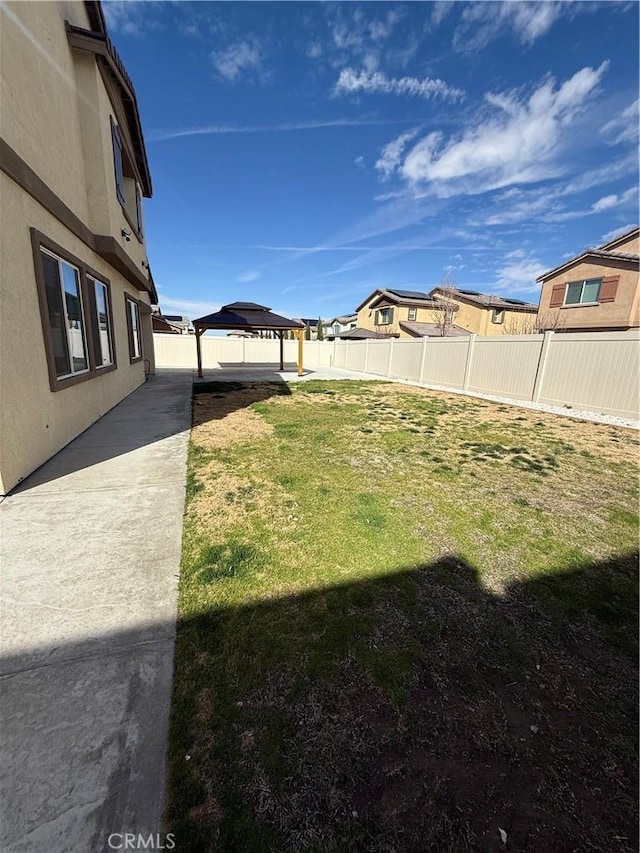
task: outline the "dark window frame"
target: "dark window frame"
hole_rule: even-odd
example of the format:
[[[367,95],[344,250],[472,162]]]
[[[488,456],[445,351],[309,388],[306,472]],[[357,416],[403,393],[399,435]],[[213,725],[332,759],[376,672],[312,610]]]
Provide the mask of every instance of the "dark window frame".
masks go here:
[[[110,115],[116,195],[126,221],[139,242],[143,243],[142,204],[142,197],[130,154],[124,142],[122,133],[116,120]],[[135,222],[133,212],[127,209],[127,196],[125,180],[134,181]]]
[[[49,379],[50,391],[56,392],[118,369],[115,336],[115,330],[110,280],[83,261],[36,229],[30,229],[35,276]],[[56,372],[53,338],[50,325],[43,266],[41,256],[42,249],[77,268],[79,272],[82,307],[89,370],[59,378]],[[95,296],[95,290],[89,283],[89,277],[106,286],[109,317],[112,334],[112,351],[113,361],[110,365],[97,366],[95,336],[99,334]]]
[[[140,305],[140,301],[126,293],[124,294],[129,350],[129,360],[131,364],[137,363],[143,360],[143,355],[142,338],[140,320],[141,316]],[[135,306],[137,314],[137,336],[139,355],[135,356],[134,341],[134,332],[131,320],[130,307],[131,305]]]

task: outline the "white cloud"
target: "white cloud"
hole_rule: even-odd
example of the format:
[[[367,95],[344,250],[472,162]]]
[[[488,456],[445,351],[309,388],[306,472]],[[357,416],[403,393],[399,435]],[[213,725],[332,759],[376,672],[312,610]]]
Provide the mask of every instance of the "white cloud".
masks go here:
[[[599,212],[607,210],[630,201],[635,201],[636,205],[638,201],[638,187],[634,187],[621,194],[611,194],[601,198],[594,203],[591,208],[592,212]]]
[[[230,83],[237,83],[241,78],[252,77],[252,71],[260,77],[264,56],[262,45],[255,39],[250,37],[233,44],[221,51],[215,51],[211,53],[210,58],[218,74]]]
[[[400,78],[389,78],[383,73],[364,70],[359,73],[351,68],[346,68],[341,71],[334,89],[334,94],[351,94],[359,92],[370,94],[375,93],[400,95],[430,99],[434,97],[439,97],[445,100],[458,101],[464,97],[464,92],[460,89],[450,86],[440,79],[427,77],[422,79],[407,76]]]
[[[215,135],[259,133],[297,132],[327,128],[369,126],[381,126],[393,124],[404,123],[404,121],[365,119],[332,119],[313,121],[288,122],[271,125],[256,125],[252,126],[234,125],[207,125],[181,128],[152,130],[145,135],[147,140],[153,142],[163,141],[177,138],[202,135]]]
[[[630,231],[637,226],[637,222],[635,223],[631,223],[612,230],[603,235],[601,239],[603,245],[624,234]]]
[[[556,20],[569,11],[570,4],[555,0],[531,0],[527,2],[477,2],[466,5],[461,14],[460,22],[454,33],[453,46],[458,51],[474,51],[483,48],[494,39],[506,32],[512,33],[519,42],[528,46],[549,30]]]
[[[519,101],[514,94],[492,94],[487,97],[488,102],[498,114],[466,130],[459,136],[446,140],[440,132],[432,132],[414,146],[397,171],[409,184],[427,186],[437,195],[444,197],[460,194],[474,194],[515,184],[534,182],[561,174],[564,169],[556,160],[563,134],[573,132],[572,122],[596,87],[609,64],[604,61],[597,69],[583,68],[555,90],[555,80],[549,78],[537,88],[526,102]]]
[[[159,304],[164,313],[177,314],[188,317],[191,319],[196,319],[218,311],[222,307],[220,302],[208,301],[186,300],[163,293],[159,293]]]
[[[102,5],[108,30],[112,33],[121,33],[125,35],[134,36],[142,35],[147,27],[148,22],[145,8],[148,4],[134,0],[106,0]]]
[[[249,283],[254,281],[261,277],[262,273],[258,270],[248,270],[236,276],[236,281],[239,283]]]
[[[639,137],[640,115],[640,101],[636,100],[619,115],[605,124],[601,129],[601,133],[607,138],[607,142],[612,145],[623,143],[628,143],[637,144]]]
[[[402,134],[390,142],[382,149],[380,157],[374,167],[382,173],[383,178],[387,178],[395,171],[401,160],[405,147],[417,134],[419,129],[415,128]]]
[[[546,271],[549,268],[536,259],[530,258],[517,263],[508,264],[497,270],[496,289],[509,293],[512,292],[537,292],[540,286],[536,284],[536,278]]]
[[[354,163],[358,168],[363,169],[365,168],[364,158],[361,154],[354,159]]]

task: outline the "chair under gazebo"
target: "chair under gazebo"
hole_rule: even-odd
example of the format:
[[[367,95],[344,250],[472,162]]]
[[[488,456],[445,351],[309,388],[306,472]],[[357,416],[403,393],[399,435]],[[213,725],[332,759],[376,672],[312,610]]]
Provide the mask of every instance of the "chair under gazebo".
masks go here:
[[[203,378],[202,366],[201,337],[208,330],[268,331],[274,333],[280,342],[280,370],[284,371],[284,332],[295,331],[298,341],[298,376],[303,375],[303,337],[304,325],[294,320],[272,313],[270,308],[249,302],[235,302],[224,306],[217,312],[192,321],[195,332],[197,355],[198,377]]]

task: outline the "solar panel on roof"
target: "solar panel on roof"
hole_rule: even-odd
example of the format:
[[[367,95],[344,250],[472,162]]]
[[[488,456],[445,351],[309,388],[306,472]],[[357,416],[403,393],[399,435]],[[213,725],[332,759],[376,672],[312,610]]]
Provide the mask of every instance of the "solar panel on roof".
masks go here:
[[[523,305],[527,304],[527,303],[521,300],[512,298],[501,297],[502,301],[510,304],[519,305]]]
[[[389,292],[397,296],[404,298],[424,299],[427,298],[427,294],[423,292],[400,290],[386,288]]]
[[[458,288],[458,292],[463,293],[461,294],[476,296],[480,296],[482,295],[480,292],[472,290],[465,290]]]

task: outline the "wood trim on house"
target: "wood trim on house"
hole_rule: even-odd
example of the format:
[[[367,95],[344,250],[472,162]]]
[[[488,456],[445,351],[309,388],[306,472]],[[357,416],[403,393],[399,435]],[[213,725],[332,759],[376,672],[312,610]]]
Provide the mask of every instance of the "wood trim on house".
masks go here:
[[[64,202],[6,142],[0,138],[0,169],[46,210],[92,250],[102,257],[119,272],[138,290],[148,292],[153,303],[157,302],[158,298],[152,281],[146,278],[113,237],[94,234]]]
[[[108,278],[98,272],[60,245],[35,228],[31,228],[30,232],[34,264],[34,269],[44,340],[50,388],[53,393],[118,369],[115,337],[115,326],[111,293],[111,284]],[[49,315],[41,254],[43,248],[78,268],[80,275],[80,286],[83,298],[87,303],[89,319],[92,319],[92,301],[88,296],[87,275],[103,284],[107,285],[107,289],[112,333],[112,364],[98,367],[96,363],[96,356],[93,337],[94,330],[87,327],[85,331],[89,369],[77,375],[59,378],[55,370],[54,346],[49,321]]]

